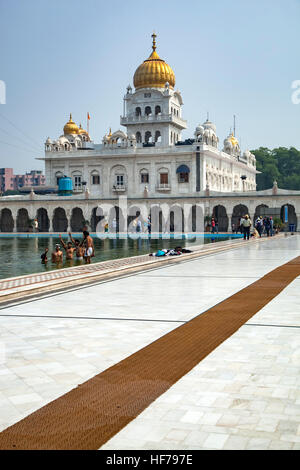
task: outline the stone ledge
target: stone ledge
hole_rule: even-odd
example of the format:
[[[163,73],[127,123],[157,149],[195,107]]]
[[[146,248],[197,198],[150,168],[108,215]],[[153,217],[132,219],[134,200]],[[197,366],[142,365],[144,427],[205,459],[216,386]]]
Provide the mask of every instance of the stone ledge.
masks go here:
[[[218,243],[209,248],[195,250],[191,253],[187,253],[183,255],[171,257],[151,258],[147,255],[125,258],[69,268],[63,268],[58,271],[52,271],[48,273],[37,273],[29,275],[6,279],[0,281],[0,306],[6,306],[14,301],[24,299],[28,300],[34,297],[49,293],[57,293],[69,288],[80,286],[88,286],[95,283],[111,280],[164,266],[191,260],[217,253],[239,248],[254,243],[266,242],[283,237],[283,234],[271,238],[253,239],[248,241],[240,240],[232,243],[231,240]],[[46,280],[40,280],[41,276]]]

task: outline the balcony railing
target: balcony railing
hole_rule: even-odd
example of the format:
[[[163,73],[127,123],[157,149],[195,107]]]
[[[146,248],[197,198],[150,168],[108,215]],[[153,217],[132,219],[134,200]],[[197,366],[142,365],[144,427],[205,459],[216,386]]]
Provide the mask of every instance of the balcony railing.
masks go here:
[[[185,128],[187,127],[187,121],[178,116],[176,116],[173,114],[159,114],[155,115],[149,114],[151,115],[138,115],[124,116],[120,116],[120,121],[121,125],[125,125],[133,123],[146,123],[165,122],[172,122],[176,123],[182,127]]]
[[[171,190],[171,187],[169,183],[159,183],[156,187],[157,190],[162,191],[167,191]]]
[[[122,192],[126,191],[126,185],[124,184],[117,184],[113,185],[113,191],[118,192]]]
[[[74,189],[73,187],[74,192],[82,192],[83,190],[83,185],[81,184],[74,184]]]

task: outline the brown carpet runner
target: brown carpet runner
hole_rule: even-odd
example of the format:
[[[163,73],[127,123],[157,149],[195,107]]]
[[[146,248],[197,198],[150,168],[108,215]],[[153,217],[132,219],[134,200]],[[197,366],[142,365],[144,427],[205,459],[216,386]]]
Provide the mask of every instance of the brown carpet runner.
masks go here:
[[[276,296],[300,274],[300,256],[272,271],[257,281],[190,321],[174,330],[142,349],[38,410],[0,433],[0,449],[98,449],[132,420],[218,346],[235,332],[256,313]],[[243,265],[247,270],[247,262]]]

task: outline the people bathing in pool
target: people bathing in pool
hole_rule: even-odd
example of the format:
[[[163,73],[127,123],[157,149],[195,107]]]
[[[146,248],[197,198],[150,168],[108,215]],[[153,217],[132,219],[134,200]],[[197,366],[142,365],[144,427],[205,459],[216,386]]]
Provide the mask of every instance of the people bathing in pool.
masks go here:
[[[47,255],[47,254],[49,250],[47,247],[44,252],[43,252],[41,256],[42,264],[46,264],[48,260]]]
[[[52,258],[51,256],[52,262],[57,264],[62,262],[63,260],[63,254],[62,252],[59,244],[56,244],[55,249],[52,254]]]
[[[78,261],[79,260],[85,259],[86,263],[90,264],[91,260],[91,258],[95,256],[94,243],[93,239],[92,238],[87,230],[83,230],[83,240],[80,242],[78,239],[74,240],[72,236],[71,232],[69,232],[70,239],[72,244],[75,245],[74,251],[76,251],[76,255]]]
[[[83,243],[85,247],[84,257],[86,261],[87,264],[90,264],[91,260],[92,259],[90,258],[95,256],[94,251],[94,242],[88,231],[84,230],[83,233],[84,238]]]
[[[85,249],[83,245],[83,241],[81,242],[77,239],[74,240],[72,236],[71,232],[69,232],[69,236],[71,241],[75,246],[76,250],[76,259],[80,261],[84,259],[84,255]]]
[[[79,262],[85,259],[86,263],[90,264],[92,256],[95,256],[94,244],[93,240],[88,231],[84,230],[83,233],[83,240],[73,239],[71,232],[69,232],[70,242],[69,240],[66,244],[63,240],[61,234],[59,234],[60,241],[66,253],[66,260],[74,260],[74,251]],[[51,259],[53,263],[57,264],[63,262],[63,253],[60,244],[56,244],[55,249],[52,253]],[[46,264],[48,260],[47,254],[49,250],[47,247],[41,255],[42,264]]]
[[[75,250],[76,252],[76,247],[73,247],[73,243],[71,241],[67,242],[67,245],[63,240],[61,234],[59,234],[59,237],[62,245],[65,250],[66,254],[66,259],[68,260],[72,260],[73,258],[73,254]]]

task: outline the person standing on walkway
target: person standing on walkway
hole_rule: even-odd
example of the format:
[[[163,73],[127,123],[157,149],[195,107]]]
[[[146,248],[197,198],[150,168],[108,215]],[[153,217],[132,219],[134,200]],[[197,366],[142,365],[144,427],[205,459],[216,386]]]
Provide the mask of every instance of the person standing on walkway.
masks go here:
[[[242,225],[243,226],[244,240],[249,240],[250,236],[250,228],[252,224],[251,220],[248,214],[247,214],[243,220]]]
[[[271,224],[270,219],[271,218],[267,217],[265,223],[265,228],[267,235],[268,238],[270,236]]]
[[[265,233],[266,233],[266,222],[267,218],[265,217],[264,216],[262,223],[262,232]]]
[[[270,232],[271,238],[274,234],[274,221],[271,215],[270,220]]]
[[[148,233],[151,234],[151,217],[149,216],[147,220],[147,225]]]
[[[244,225],[243,227],[244,216],[242,216],[239,220],[239,229],[242,235],[244,232]]]
[[[216,223],[214,217],[212,217],[211,221],[212,233],[215,233],[216,225]]]
[[[259,217],[256,219],[255,226],[256,230],[257,230],[260,237],[261,237],[262,233],[262,229],[263,229],[262,225],[262,221],[261,217]]]
[[[38,219],[35,218],[34,221],[34,230],[36,233],[39,232],[39,228]]]

